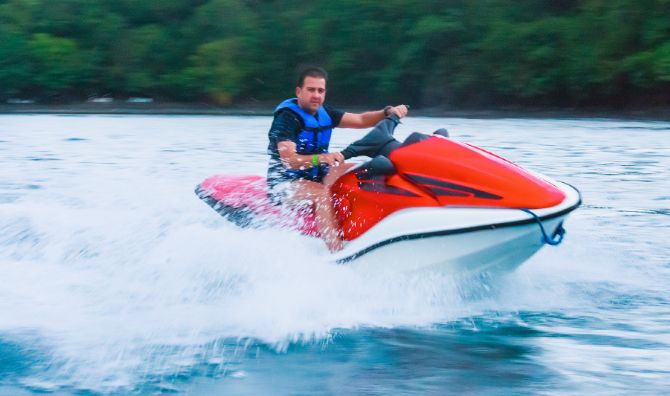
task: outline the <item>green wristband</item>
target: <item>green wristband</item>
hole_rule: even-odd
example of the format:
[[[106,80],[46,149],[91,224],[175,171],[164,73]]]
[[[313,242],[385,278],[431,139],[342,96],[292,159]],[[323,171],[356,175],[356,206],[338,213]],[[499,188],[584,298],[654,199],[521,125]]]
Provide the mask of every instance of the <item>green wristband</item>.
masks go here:
[[[318,156],[319,155],[315,154],[313,156],[313,166],[318,166]]]

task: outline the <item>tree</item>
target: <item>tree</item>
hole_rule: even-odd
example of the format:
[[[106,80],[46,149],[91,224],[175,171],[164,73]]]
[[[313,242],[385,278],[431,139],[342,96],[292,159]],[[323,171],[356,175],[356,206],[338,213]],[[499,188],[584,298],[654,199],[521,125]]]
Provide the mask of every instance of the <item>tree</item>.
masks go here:
[[[32,60],[32,81],[48,95],[54,95],[70,91],[81,81],[85,79],[86,68],[80,50],[74,40],[52,36],[44,33],[37,33],[32,36],[28,44]]]
[[[0,29],[0,80],[2,83],[0,86],[0,95],[5,97],[19,95],[23,94],[32,83],[32,74],[30,58],[30,50],[27,42],[24,37],[18,34]]]
[[[238,63],[243,57],[243,47],[237,38],[228,38],[215,41],[201,45],[190,59],[191,66],[187,67],[177,78],[181,79],[181,83],[192,92],[196,92],[217,103],[227,105],[232,103],[233,98],[243,91],[246,74],[244,66]]]

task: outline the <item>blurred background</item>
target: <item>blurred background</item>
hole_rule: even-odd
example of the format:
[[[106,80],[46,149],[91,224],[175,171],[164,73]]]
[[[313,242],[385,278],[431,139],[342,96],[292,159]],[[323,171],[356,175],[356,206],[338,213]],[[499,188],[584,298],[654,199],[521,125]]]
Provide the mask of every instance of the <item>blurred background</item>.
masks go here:
[[[670,105],[670,0],[539,0],[361,1],[172,0],[150,1],[122,0],[0,0],[0,101],[11,105],[122,101],[133,103],[179,102],[231,106],[271,105],[293,93],[299,68],[313,64],[323,66],[329,73],[329,103],[374,106],[404,102],[423,109],[565,108],[661,108]]]

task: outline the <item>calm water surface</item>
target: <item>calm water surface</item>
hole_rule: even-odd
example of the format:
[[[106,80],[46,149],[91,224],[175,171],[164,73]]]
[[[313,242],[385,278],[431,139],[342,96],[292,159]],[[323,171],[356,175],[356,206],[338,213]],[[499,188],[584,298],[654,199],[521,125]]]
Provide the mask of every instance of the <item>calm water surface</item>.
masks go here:
[[[225,222],[193,195],[194,186],[212,173],[264,174],[268,117],[46,116],[0,116],[0,394],[152,394],[166,392],[190,394],[495,394],[662,394],[670,387],[670,123],[605,120],[574,120],[411,118],[397,129],[398,137],[446,126],[456,140],[473,143],[527,167],[579,187],[585,204],[568,219],[566,241],[557,248],[546,248],[509,276],[360,274],[348,267],[328,265],[322,242],[296,234],[273,230],[240,230]],[[361,131],[338,130],[333,145],[337,150],[361,135]]]

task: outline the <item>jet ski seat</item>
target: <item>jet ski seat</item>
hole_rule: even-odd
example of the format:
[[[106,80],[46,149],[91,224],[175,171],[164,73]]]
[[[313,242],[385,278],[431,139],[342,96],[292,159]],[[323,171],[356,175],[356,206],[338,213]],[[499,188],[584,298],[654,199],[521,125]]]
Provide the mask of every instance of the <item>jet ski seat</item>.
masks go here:
[[[385,156],[379,155],[355,168],[353,170],[359,180],[372,180],[381,177],[389,176],[396,173],[396,169],[393,163]]]
[[[403,147],[417,143],[418,143],[431,137],[430,136],[430,135],[418,132],[412,132],[403,142],[400,147]]]
[[[427,139],[432,136],[422,133],[418,132],[412,132],[404,141],[399,147],[404,147],[412,144],[420,142]],[[444,128],[440,128],[433,132],[433,135],[437,135],[445,137],[449,137],[448,131]]]

